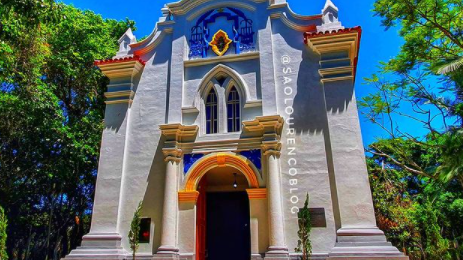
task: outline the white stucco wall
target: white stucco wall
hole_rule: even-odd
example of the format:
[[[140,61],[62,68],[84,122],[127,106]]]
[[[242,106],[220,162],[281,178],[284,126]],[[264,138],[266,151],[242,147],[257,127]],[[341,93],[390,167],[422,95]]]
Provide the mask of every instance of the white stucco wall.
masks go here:
[[[324,208],[327,226],[314,228],[311,236],[314,253],[327,254],[336,243],[336,230],[341,228],[341,211],[346,212],[344,216],[350,219],[353,226],[359,223],[374,226],[374,217],[369,206],[372,198],[363,198],[368,190],[358,118],[353,91],[352,81],[342,81],[335,86],[351,91],[351,96],[341,95],[338,100],[334,92],[330,92],[330,103],[342,102],[347,98],[350,103],[348,109],[337,111],[336,117],[330,116],[325,100],[326,94],[318,73],[320,57],[303,42],[303,31],[322,24],[321,17],[302,18],[293,14],[285,4],[269,8],[267,1],[240,0],[231,2],[223,0],[217,0],[188,7],[184,14],[174,15],[174,21],[168,21],[158,24],[157,30],[145,41],[135,46],[131,53],[139,54],[146,63],[141,74],[133,80],[135,96],[126,116],[123,111],[115,108],[107,109],[106,120],[110,121],[122,117],[124,136],[113,142],[111,129],[105,130],[92,229],[99,232],[118,232],[122,237],[122,245],[129,252],[129,246],[127,236],[134,211],[139,202],[143,201],[142,216],[152,218],[154,229],[152,242],[139,248],[142,253],[155,253],[161,242],[162,216],[164,189],[165,164],[162,149],[164,142],[159,125],[178,123],[203,127],[201,100],[198,94],[206,76],[220,64],[238,75],[242,93],[242,121],[252,121],[258,116],[281,115],[286,121],[281,139],[282,147],[280,160],[281,182],[285,238],[290,252],[294,252],[297,242],[297,215],[294,208],[303,206],[306,192],[310,194],[310,208]],[[234,48],[230,49],[224,57],[219,59],[210,51],[209,56],[192,65],[188,58],[190,29],[201,15],[210,9],[230,6],[240,9],[253,21],[257,57],[229,59],[234,55]],[[178,217],[178,244],[181,253],[194,253],[194,239],[195,207],[182,205]],[[352,200],[362,200],[359,208],[369,216],[356,219],[351,209],[339,209],[339,188],[349,194]],[[227,134],[223,125],[220,134],[207,136],[201,128],[197,141],[238,140],[241,134]],[[346,173],[336,181],[335,171],[351,164],[348,170],[357,171],[358,182]],[[337,122],[350,134],[337,139],[332,136],[343,135],[339,128],[330,134],[330,127],[336,126]],[[210,27],[212,35],[227,20],[220,18]],[[265,205],[259,205],[252,213],[254,219],[258,216],[262,218]],[[356,183],[364,185],[362,191],[356,193],[347,191]],[[254,249],[264,254],[267,243],[260,241]],[[267,222],[257,223],[252,224],[263,234],[259,238],[268,239],[261,226]],[[178,172],[180,188],[184,180],[182,165]],[[332,151],[332,147],[345,145],[349,146],[347,150]],[[225,88],[219,91],[219,98],[225,101]],[[340,156],[339,152],[352,152],[351,156]],[[264,166],[263,175],[265,184],[268,169]],[[343,121],[345,111],[349,117],[348,121]],[[344,187],[341,181],[349,182],[349,186]],[[118,149],[119,153],[111,150],[107,147]],[[110,219],[115,213],[118,218]]]

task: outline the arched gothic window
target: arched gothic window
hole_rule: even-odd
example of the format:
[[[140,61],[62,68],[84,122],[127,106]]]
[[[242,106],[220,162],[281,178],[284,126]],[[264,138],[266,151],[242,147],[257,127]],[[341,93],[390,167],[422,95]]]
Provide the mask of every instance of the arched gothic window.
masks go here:
[[[230,91],[228,95],[227,104],[227,110],[228,128],[228,132],[238,132],[241,130],[240,101],[240,97],[238,92],[236,88],[233,86]]]
[[[207,96],[206,103],[205,102],[206,114],[206,134],[211,134],[218,133],[218,108],[217,95],[214,89],[212,88]]]

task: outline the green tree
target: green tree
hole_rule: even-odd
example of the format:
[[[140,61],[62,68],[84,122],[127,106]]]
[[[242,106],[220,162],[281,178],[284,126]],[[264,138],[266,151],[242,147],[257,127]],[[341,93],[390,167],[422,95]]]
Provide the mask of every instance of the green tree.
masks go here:
[[[137,208],[134,213],[133,220],[132,218],[131,227],[128,236],[131,250],[132,248],[133,260],[137,259],[136,258],[136,253],[138,249],[139,245],[139,237],[141,220],[140,216],[140,212],[142,207],[142,203],[140,202]]]
[[[375,88],[374,92],[359,101],[360,109],[370,121],[383,129],[386,134],[366,149],[372,155],[368,160],[370,179],[378,225],[383,229],[390,240],[413,259],[462,259],[462,248],[463,228],[461,223],[461,205],[463,181],[462,159],[463,155],[463,72],[459,63],[463,55],[463,2],[459,0],[376,0],[373,12],[382,18],[382,22],[386,29],[399,25],[404,42],[398,55],[387,62],[381,63],[379,72],[366,80],[367,86]],[[414,135],[404,130],[406,125],[412,124],[423,131],[423,135]]]
[[[423,0],[419,1],[405,0],[377,0],[374,6],[375,13],[382,17],[382,23],[388,28],[392,26],[400,25],[400,33],[405,42],[397,56],[386,63],[382,63],[380,73],[367,79],[367,83],[378,90],[362,99],[360,103],[366,116],[374,123],[379,125],[388,133],[390,138],[399,144],[403,140],[411,140],[418,149],[432,152],[427,156],[435,156],[439,158],[434,165],[419,165],[411,153],[405,149],[395,154],[393,158],[396,163],[411,173],[436,178],[447,181],[457,180],[463,188],[463,172],[461,158],[463,151],[463,94],[463,71],[459,69],[449,70],[447,74],[443,76],[439,74],[441,67],[451,61],[459,60],[463,55],[463,19],[463,5],[461,1],[453,0]],[[428,133],[422,136],[413,136],[403,130],[400,119],[405,119],[426,129]],[[374,149],[382,155],[386,155],[377,149]],[[396,149],[403,149],[400,145]]]
[[[78,245],[83,234],[88,231],[89,226],[101,135],[104,106],[103,94],[109,81],[93,65],[93,60],[109,58],[118,50],[118,39],[130,26],[135,30],[133,21],[119,21],[103,18],[99,15],[49,0],[1,1],[0,8],[0,193],[0,202],[5,208],[10,220],[8,231],[7,250],[12,259],[35,259],[60,258]]]
[[[302,260],[308,260],[312,252],[312,246],[310,238],[310,235],[312,227],[311,220],[311,216],[309,208],[309,194],[307,193],[305,202],[303,208],[300,209],[298,213],[298,227],[299,225],[298,236],[299,238],[297,247],[295,249],[296,252],[302,252]]]
[[[399,167],[387,157],[376,155],[368,159],[369,174],[378,226],[385,232],[389,240],[412,259],[461,259],[462,254],[463,228],[461,221],[463,217],[463,209],[461,204],[463,196],[463,192],[456,181],[444,185],[439,180],[415,175]]]
[[[4,210],[0,205],[0,260],[3,259],[8,259],[8,256],[6,250],[7,230],[7,224],[8,224],[6,216],[4,212]]]

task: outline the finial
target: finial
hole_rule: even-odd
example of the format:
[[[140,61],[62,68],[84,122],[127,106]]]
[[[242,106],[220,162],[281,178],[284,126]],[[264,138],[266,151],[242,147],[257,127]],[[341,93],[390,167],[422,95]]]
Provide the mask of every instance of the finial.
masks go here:
[[[325,6],[322,10],[322,24],[321,26],[317,26],[317,31],[320,32],[329,30],[333,30],[344,29],[344,28],[338,18],[338,12],[339,10],[337,6],[330,0],[326,0]]]
[[[270,0],[269,3],[270,1],[270,5],[274,5],[285,4],[288,2],[285,0]]]
[[[136,38],[133,34],[133,32],[131,28],[128,28],[124,34],[122,35],[118,41],[119,45],[119,50],[116,55],[115,57],[118,58],[122,57],[127,55],[130,50],[130,44],[135,43],[136,43]]]
[[[326,0],[325,6],[324,7],[322,11],[323,15],[327,10],[327,9],[331,8],[335,11],[338,12],[338,9],[334,3],[330,0]]]

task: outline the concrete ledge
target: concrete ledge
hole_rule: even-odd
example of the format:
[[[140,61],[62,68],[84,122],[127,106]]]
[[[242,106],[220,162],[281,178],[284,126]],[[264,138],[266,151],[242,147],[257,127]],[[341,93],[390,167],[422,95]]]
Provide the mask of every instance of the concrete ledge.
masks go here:
[[[126,259],[125,257],[127,252],[121,248],[119,249],[88,249],[80,247],[72,251],[69,255],[62,259],[69,260],[85,260],[94,259],[115,260],[119,260]]]
[[[328,257],[328,253],[314,253],[308,258],[311,260],[326,260]],[[290,255],[290,260],[301,260],[302,258],[302,254],[300,253],[293,253],[291,254]]]
[[[399,257],[378,257],[372,256],[366,257],[362,257],[356,256],[358,257],[352,257],[348,256],[346,257],[331,257],[327,259],[330,260],[350,260],[348,259],[357,260],[372,260],[370,259],[379,260],[408,260],[409,258],[405,256]]]
[[[328,260],[344,259],[342,260],[351,259],[359,260],[366,259],[371,259],[406,260],[410,259],[406,256],[390,243],[386,239],[384,232],[375,227],[376,228],[362,228],[342,229],[338,230],[337,235],[338,235],[336,244],[329,254]]]
[[[83,237],[82,246],[76,249],[72,250],[70,254],[62,259],[69,260],[84,260],[93,259],[116,260],[120,260],[125,259],[129,252],[125,251],[121,245],[122,237],[117,233],[89,233]]]
[[[158,253],[154,255],[153,255],[152,259],[155,260],[180,260],[180,258],[179,254],[175,253]]]

